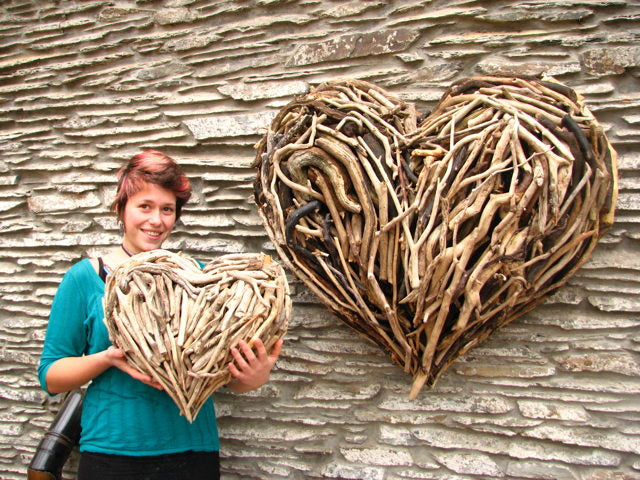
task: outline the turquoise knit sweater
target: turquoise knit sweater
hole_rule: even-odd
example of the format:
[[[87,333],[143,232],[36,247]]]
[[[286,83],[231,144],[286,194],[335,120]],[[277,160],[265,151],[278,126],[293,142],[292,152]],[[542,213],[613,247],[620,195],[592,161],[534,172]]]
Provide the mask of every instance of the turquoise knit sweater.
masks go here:
[[[199,451],[217,451],[219,447],[218,433],[212,397],[203,406],[192,425],[188,422],[166,392],[157,390],[138,381],[113,366],[94,379],[88,386],[83,404],[80,450],[102,453],[138,456],[166,454],[190,450]],[[53,302],[42,355],[38,369],[40,384],[46,392],[46,375],[49,368],[56,360],[65,357],[96,353],[106,349],[111,345],[103,319],[104,315],[102,304],[105,286],[88,259],[84,259],[72,266],[65,275],[58,289]]]

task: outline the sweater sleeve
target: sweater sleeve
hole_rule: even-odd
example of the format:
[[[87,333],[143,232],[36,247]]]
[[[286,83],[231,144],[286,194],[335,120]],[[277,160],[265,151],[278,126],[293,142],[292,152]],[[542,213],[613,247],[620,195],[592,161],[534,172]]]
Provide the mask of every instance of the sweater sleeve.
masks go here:
[[[87,347],[87,335],[86,328],[87,308],[86,295],[77,277],[78,263],[64,275],[64,276],[53,299],[43,350],[38,367],[38,377],[42,388],[49,394],[46,383],[46,375],[51,365],[61,358],[82,356],[85,352]]]

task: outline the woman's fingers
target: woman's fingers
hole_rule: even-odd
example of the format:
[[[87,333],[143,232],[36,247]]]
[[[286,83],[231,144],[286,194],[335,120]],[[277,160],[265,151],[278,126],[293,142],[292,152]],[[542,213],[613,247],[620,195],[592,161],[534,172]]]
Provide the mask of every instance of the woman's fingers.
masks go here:
[[[232,375],[234,378],[238,378],[241,374],[241,373],[233,362],[230,362],[228,365],[229,370]]]
[[[129,364],[124,354],[124,351],[111,345],[107,350],[107,355],[112,366],[116,367],[131,376],[131,377],[159,390],[163,389],[162,385],[154,380],[151,376],[142,372]]]
[[[143,373],[136,369],[128,366],[128,370],[123,370],[135,379],[140,381],[150,386],[159,390],[163,390],[163,385],[153,379],[153,377]]]
[[[260,361],[263,361],[268,358],[267,352],[263,342],[261,339],[256,339],[254,342],[254,347],[256,351],[257,357]]]
[[[253,349],[245,342],[239,342],[238,346],[231,349],[233,361],[228,364],[229,371],[235,380],[229,385],[235,392],[245,392],[258,388],[268,381],[270,373],[280,354],[283,343],[281,339],[277,340],[269,355],[261,339],[256,339],[253,343]]]
[[[281,352],[283,344],[283,339],[279,338],[276,342],[273,347],[271,352],[270,352],[269,356],[273,363],[274,365]]]
[[[238,348],[239,347],[242,348],[239,344],[238,347],[234,347],[231,350],[232,355],[236,366],[242,371],[246,370],[249,366],[248,362]]]
[[[239,344],[238,344],[245,358],[248,362],[249,364],[253,364],[256,360],[256,355],[253,350],[249,345],[248,343],[244,341],[240,341]]]

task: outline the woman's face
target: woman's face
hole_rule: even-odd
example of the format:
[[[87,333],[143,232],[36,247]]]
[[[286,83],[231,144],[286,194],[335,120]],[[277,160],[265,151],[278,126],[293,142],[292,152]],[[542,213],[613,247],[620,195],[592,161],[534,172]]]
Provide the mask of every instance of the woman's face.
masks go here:
[[[129,198],[125,206],[123,215],[124,231],[123,245],[133,254],[160,248],[171,232],[176,220],[176,195],[171,191],[152,183],[145,183],[144,188]]]

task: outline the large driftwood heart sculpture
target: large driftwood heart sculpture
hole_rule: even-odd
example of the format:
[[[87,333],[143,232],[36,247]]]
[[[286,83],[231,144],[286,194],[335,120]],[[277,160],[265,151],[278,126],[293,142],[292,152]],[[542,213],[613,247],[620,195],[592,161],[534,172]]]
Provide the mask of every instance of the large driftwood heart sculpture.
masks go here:
[[[394,361],[415,377],[410,396],[414,398],[426,382],[431,386],[453,360],[496,330],[536,306],[544,296],[561,286],[589,256],[603,232],[612,225],[617,191],[616,155],[598,123],[576,92],[550,78],[545,81],[512,78],[474,77],[452,84],[432,113],[420,121],[414,107],[366,81],[349,80],[323,84],[282,108],[257,148],[255,199],[266,229],[284,263],[344,322],[382,347]]]
[[[288,283],[283,269],[269,257],[261,254],[226,255],[208,264],[201,270],[197,262],[189,257],[161,250],[137,254],[121,265],[108,277],[104,300],[105,320],[112,342],[124,351],[128,360],[141,371],[153,377],[171,397],[187,420],[192,422],[208,397],[231,379],[227,365],[232,359],[229,349],[241,340],[251,343],[260,337],[269,352],[277,339],[284,336],[290,316],[291,306]]]

